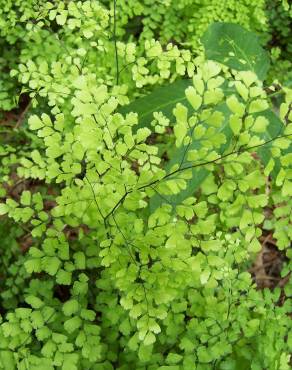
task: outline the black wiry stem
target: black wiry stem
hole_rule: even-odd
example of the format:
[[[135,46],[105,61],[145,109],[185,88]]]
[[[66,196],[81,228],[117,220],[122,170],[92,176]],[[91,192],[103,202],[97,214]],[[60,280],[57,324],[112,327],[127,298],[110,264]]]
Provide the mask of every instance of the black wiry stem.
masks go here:
[[[114,0],[114,17],[113,32],[114,46],[115,50],[115,54],[116,70],[116,84],[119,85],[119,67],[118,54],[117,47],[116,30],[116,4],[117,0]]]
[[[128,194],[132,193],[132,191],[136,190],[140,190],[144,189],[148,187],[151,187],[156,184],[160,181],[163,181],[168,178],[177,173],[182,172],[189,169],[195,169],[193,168],[203,167],[210,164],[214,164],[219,161],[230,156],[235,154],[239,154],[249,150],[264,146],[280,138],[291,137],[292,135],[290,134],[285,134],[287,135],[283,135],[272,138],[263,143],[244,148],[243,148],[238,149],[240,150],[232,151],[224,155],[219,156],[219,157],[212,160],[207,161],[198,163],[193,165],[190,165],[186,167],[180,167],[176,170],[170,173],[165,175],[162,179],[158,179],[151,182],[147,184],[143,185],[136,189],[127,191],[120,199],[115,205],[112,209],[105,217],[105,219],[112,215],[115,211],[121,204],[124,201]]]

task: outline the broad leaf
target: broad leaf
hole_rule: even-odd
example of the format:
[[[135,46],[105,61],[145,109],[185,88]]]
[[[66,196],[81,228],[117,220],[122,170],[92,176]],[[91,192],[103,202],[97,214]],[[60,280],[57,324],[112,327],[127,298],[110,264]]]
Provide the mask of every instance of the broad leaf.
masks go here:
[[[190,104],[189,104],[185,95],[185,90],[188,86],[192,85],[192,80],[186,79],[184,80],[179,80],[169,85],[157,88],[152,92],[150,94],[135,100],[130,104],[119,109],[119,112],[123,115],[130,112],[134,112],[138,113],[138,117],[139,122],[135,129],[136,132],[139,128],[150,127],[151,122],[153,119],[153,112],[161,112],[169,118],[173,116],[172,113],[173,107],[179,102],[191,108]]]
[[[260,80],[264,80],[270,65],[268,54],[262,47],[256,35],[251,32],[246,30],[239,25],[230,23],[222,23],[218,22],[210,25],[201,40],[204,46],[207,59],[215,60],[238,71],[248,70],[253,71],[257,75]]]
[[[282,122],[278,116],[271,110],[266,110],[258,115],[265,117],[269,122],[267,129],[262,136],[267,143],[270,140],[283,134],[284,126]],[[265,166],[268,164],[269,160],[273,157],[270,152],[271,146],[273,142],[272,142],[258,149],[258,153],[261,159]],[[274,178],[276,177],[281,168],[281,166],[279,158],[274,158],[275,165],[271,173]],[[285,154],[291,152],[292,148],[290,144],[290,147],[284,151]]]

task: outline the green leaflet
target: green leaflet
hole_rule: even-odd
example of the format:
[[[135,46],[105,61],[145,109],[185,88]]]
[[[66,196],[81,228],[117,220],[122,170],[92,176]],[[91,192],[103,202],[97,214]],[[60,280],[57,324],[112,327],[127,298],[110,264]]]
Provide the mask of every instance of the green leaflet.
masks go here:
[[[185,89],[192,84],[191,80],[179,80],[167,86],[162,87],[155,90],[148,95],[136,100],[127,106],[120,109],[120,113],[124,114],[131,111],[138,113],[139,117],[139,123],[136,127],[136,129],[143,127],[149,127],[153,117],[153,112],[162,111],[167,118],[173,118],[173,109],[176,105],[179,102],[188,107],[189,113],[194,111],[187,100],[185,93]],[[189,196],[193,194],[199,187],[207,177],[209,173],[205,168],[198,168],[192,170],[192,178],[188,180],[186,189],[182,190],[176,195],[166,196],[162,198],[157,194],[151,198],[150,205],[150,210],[153,211],[167,200],[169,202],[175,205],[180,203]],[[283,128],[282,122],[272,110],[266,110],[255,115],[266,117],[269,123],[265,132],[262,136],[266,142],[277,136],[282,132]],[[233,135],[228,123],[229,116],[231,112],[227,107],[226,102],[216,109],[224,114],[225,119],[222,126],[216,132],[221,132],[227,137],[227,142],[221,146],[220,153],[223,153],[228,146]],[[187,151],[200,148],[200,143],[193,141],[188,147],[184,146],[174,150],[171,159],[166,167],[166,171],[169,171],[172,166],[176,164],[180,164],[183,158],[186,157]],[[270,148],[269,144],[259,149],[259,155],[266,166],[271,157]],[[275,177],[278,172],[280,167],[279,158],[271,174]],[[233,91],[225,86],[224,91],[226,91],[227,95]],[[187,166],[187,161],[184,166]]]
[[[125,114],[129,112],[134,112],[138,113],[138,124],[135,128],[135,131],[143,127],[150,127],[154,112],[161,112],[169,119],[173,118],[173,109],[178,102],[186,106],[192,113],[194,110],[186,98],[185,91],[187,87],[192,86],[192,80],[179,80],[169,85],[165,86],[156,89],[148,95],[141,98],[137,99],[128,105],[123,107],[119,111],[120,113]],[[193,193],[199,187],[209,174],[209,172],[203,168],[198,169],[194,169],[192,178],[187,181],[187,189],[179,191],[179,194],[165,197],[170,203],[178,204]],[[173,152],[173,156],[166,168],[167,171],[175,164],[180,163],[182,159],[187,153],[185,153],[186,147],[180,147]],[[150,208],[152,211],[161,205],[165,201],[158,195],[151,197]],[[223,133],[231,138],[232,133],[227,125],[228,121],[226,118],[223,125],[218,131]],[[199,147],[199,143],[193,141],[187,150],[196,149]],[[221,111],[227,118],[228,110],[225,104],[217,111]],[[222,153],[228,145],[228,141],[226,145],[222,146]],[[228,88],[226,86],[224,90],[230,92]]]
[[[234,69],[239,71],[248,70],[255,72],[260,80],[264,80],[266,78],[270,63],[267,52],[262,48],[258,39],[255,34],[246,30],[237,24],[227,23],[222,23],[218,22],[210,25],[201,40],[205,48],[206,58],[217,61]]]
[[[123,107],[119,109],[119,112],[124,115],[130,112],[134,112],[138,113],[138,125],[135,126],[135,131],[143,127],[150,127],[150,124],[153,119],[153,112],[161,112],[168,117],[172,117],[172,111],[174,106],[179,102],[190,107],[191,107],[187,100],[185,94],[185,90],[188,86],[192,85],[192,81],[188,79],[184,79],[176,81],[172,84],[157,88],[149,94],[141,98],[137,99],[128,105]]]
[[[187,181],[187,186],[185,190],[181,190],[178,195],[164,196],[167,200],[173,204],[180,204],[185,199],[193,194],[197,190],[207,177],[210,172],[204,168],[196,168],[192,170],[192,178]],[[276,114],[271,110],[267,110],[259,113],[258,116],[264,116],[269,122],[267,129],[262,136],[264,140],[268,142],[282,133],[284,127],[283,124]],[[222,125],[218,131],[223,133],[227,139],[227,142],[220,147],[220,154],[223,154],[225,150],[229,145],[232,138],[233,134],[228,124],[228,120],[230,115],[230,110],[229,112],[225,103],[215,109],[221,111],[224,115],[225,119]],[[183,157],[187,155],[185,153],[186,147],[180,146],[173,154],[172,158],[166,167],[168,171],[175,163],[180,163]],[[272,144],[272,143],[261,147],[258,151],[260,158],[265,166],[267,165],[271,157],[271,153],[270,149]],[[150,204],[150,208],[152,211],[161,205],[164,201],[159,195],[155,195],[151,200]],[[279,158],[275,158],[275,165],[271,173],[274,178],[276,177],[281,168]],[[188,148],[188,152],[190,150],[199,148],[200,144],[193,141]],[[291,152],[292,146],[285,150],[285,154]],[[185,162],[186,167],[189,162]]]
[[[203,167],[192,169],[192,179],[187,180],[187,184],[186,189],[182,190],[176,195],[164,196],[164,199],[166,199],[173,204],[179,204],[185,199],[193,194],[197,190],[207,177],[210,172]],[[172,166],[176,164],[180,164],[184,157],[185,159],[188,151],[200,148],[200,141],[192,141],[189,147],[182,146],[175,150],[171,159],[166,167],[166,171],[169,171]],[[224,120],[223,125],[216,132],[221,132],[230,140],[232,137],[232,132],[228,125],[228,120],[230,113],[227,108],[226,104],[222,104],[221,106],[216,108],[216,110],[222,112],[224,115]],[[165,202],[158,194],[152,197],[150,204],[150,208],[152,212],[163,203]],[[229,144],[228,139],[225,144],[221,146],[220,153],[223,153]],[[188,163],[189,162],[185,161],[184,167],[187,167]]]

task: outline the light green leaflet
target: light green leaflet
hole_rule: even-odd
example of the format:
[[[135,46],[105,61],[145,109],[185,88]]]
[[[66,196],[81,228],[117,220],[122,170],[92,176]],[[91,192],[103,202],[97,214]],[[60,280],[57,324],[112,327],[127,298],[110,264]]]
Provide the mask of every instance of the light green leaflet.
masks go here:
[[[163,112],[166,117],[173,118],[172,110],[178,102],[188,106],[189,113],[193,111],[186,99],[185,94],[185,89],[192,84],[191,80],[182,80],[161,88],[158,88],[148,95],[138,99],[121,110],[119,112],[124,113],[133,111],[138,113],[140,119],[139,124],[136,129],[142,127],[147,127],[151,128],[150,124],[153,118],[153,113],[159,111]],[[191,195],[196,191],[207,177],[209,173],[205,168],[197,168],[193,170],[193,177],[187,181],[187,185],[186,189],[181,191],[178,195],[164,196],[163,199],[157,195],[153,196],[150,203],[151,210],[154,210],[167,200],[173,204],[178,204]],[[281,134],[283,127],[281,120],[271,110],[267,110],[259,114],[268,119],[269,123],[267,131],[262,135],[266,142]],[[225,119],[222,125],[217,132],[221,132],[226,136],[227,141],[220,149],[220,153],[223,153],[230,143],[233,135],[228,124],[228,119],[230,112],[225,103],[219,107],[215,108],[224,114]],[[180,164],[182,159],[185,154],[186,147],[182,146],[174,151],[173,155],[166,168],[167,171],[175,164]],[[268,163],[270,156],[269,144],[258,151],[264,164]],[[201,144],[197,142],[192,142],[187,150],[197,149]],[[278,166],[276,166],[272,173],[276,175]],[[187,162],[183,165],[186,166]]]
[[[164,195],[164,199],[166,199],[174,205],[179,204],[185,199],[193,194],[200,186],[210,173],[209,171],[202,167],[192,169],[192,178],[189,180],[187,180],[187,186],[185,190],[181,190],[177,195],[165,196]],[[219,152],[222,154],[228,146],[233,135],[228,124],[228,120],[230,113],[225,103],[217,107],[216,106],[216,111],[221,111],[224,115],[224,121],[221,127],[216,131],[217,133],[222,132],[226,137],[226,143],[222,145]],[[183,146],[177,148],[173,155],[166,168],[167,173],[173,165],[181,163],[182,159],[187,157],[187,152],[191,150],[201,148],[200,142],[196,141],[192,141],[189,147]],[[151,198],[150,207],[153,210],[160,206],[164,201],[158,194]],[[185,160],[182,168],[188,166],[189,162]]]
[[[139,123],[134,130],[143,127],[151,128],[150,124],[153,119],[153,112],[162,112],[167,118],[173,118],[173,109],[178,102],[188,107],[189,112],[193,112],[193,110],[186,98],[185,93],[185,89],[193,84],[191,80],[181,80],[157,89],[148,95],[136,100],[127,106],[122,108],[119,112],[123,114],[130,112],[137,112],[139,117]],[[200,169],[193,169],[193,178],[187,181],[187,188],[183,190],[177,195],[170,196],[162,198],[157,195],[151,198],[150,209],[155,209],[167,199],[170,202],[174,204],[179,203],[195,192],[210,173],[201,167]],[[175,163],[180,163],[185,153],[186,147],[180,147],[174,151],[173,156],[166,168],[168,171]],[[216,110],[221,110],[225,116],[225,122],[219,130],[230,138],[232,137],[232,132],[227,125],[228,121],[227,118],[229,113],[225,104]],[[199,148],[200,144],[196,142],[192,142],[188,149],[189,150]],[[221,149],[222,154],[228,144],[228,141]],[[186,161],[184,165],[188,165]]]

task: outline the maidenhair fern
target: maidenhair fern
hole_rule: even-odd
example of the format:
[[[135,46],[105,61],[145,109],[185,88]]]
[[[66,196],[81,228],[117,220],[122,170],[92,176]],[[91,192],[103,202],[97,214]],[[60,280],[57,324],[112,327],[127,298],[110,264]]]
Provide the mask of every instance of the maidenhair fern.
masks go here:
[[[142,1],[118,15],[95,1],[28,3],[24,11],[18,3],[7,3],[5,37],[11,43],[17,42],[17,33],[6,26],[15,22],[22,31],[25,45],[10,73],[33,104],[27,119],[10,132],[0,131],[4,138],[0,148],[1,169],[0,192],[1,237],[6,236],[0,248],[1,263],[5,267],[1,281],[0,368],[24,370],[93,370],[130,369],[165,370],[250,369],[288,370],[291,350],[291,304],[280,289],[258,291],[247,269],[261,249],[260,238],[265,230],[272,230],[273,236],[287,257],[282,273],[288,282],[285,288],[286,297],[292,296],[289,274],[292,179],[291,170],[291,141],[292,135],[291,90],[280,87],[280,91],[264,82],[269,65],[268,57],[252,34],[231,24],[214,23],[202,39],[206,56],[195,57],[191,51],[168,41],[171,28],[166,26],[158,41],[144,36],[150,32],[154,37],[165,6],[177,16],[187,10],[178,3],[166,2],[145,5]],[[122,40],[122,29],[127,20],[145,13],[141,38]],[[247,20],[251,7],[242,3],[234,11]],[[278,93],[285,96],[278,110],[274,109],[273,100]],[[262,3],[256,3],[255,17],[263,23]],[[252,41],[246,44],[238,35],[238,30]],[[17,21],[15,9],[24,13]],[[163,19],[168,22],[168,12]]]
[[[72,369],[140,367],[162,368],[169,366],[206,369],[210,366],[238,369],[241,363],[277,369],[288,360],[289,347],[284,339],[290,325],[286,318],[290,305],[274,308],[279,292],[270,293],[269,299],[254,289],[249,274],[243,270],[247,260],[260,249],[259,239],[263,220],[263,209],[269,201],[265,178],[272,170],[270,163],[266,166],[254,155],[261,147],[267,148],[280,160],[282,181],[289,181],[289,154],[283,155],[291,142],[291,122],[286,123],[276,137],[266,139],[265,134],[272,123],[264,116],[270,101],[255,74],[247,71],[235,72],[228,76],[216,62],[205,62],[198,69],[185,95],[190,107],[178,102],[173,111],[175,121],[163,121],[173,126],[176,147],[184,152],[180,162],[167,169],[161,167],[157,146],[148,141],[151,131],[147,128],[134,129],[138,123],[137,114],[130,112],[124,116],[117,112],[119,100],[106,85],[93,85],[84,73],[73,84],[71,119],[75,127],[67,128],[62,113],[55,113],[29,116],[29,128],[42,137],[44,148],[42,154],[36,151],[26,156],[17,172],[22,176],[42,179],[49,184],[59,183],[60,192],[52,209],[44,212],[43,205],[47,195],[25,191],[18,202],[9,198],[1,207],[1,214],[7,214],[17,222],[25,223],[31,231],[34,241],[25,257],[24,266],[31,279],[23,295],[27,305],[8,314],[1,327],[4,353],[20,368],[55,368]],[[204,168],[208,174],[197,194],[176,202],[169,201],[167,197],[179,195],[186,187],[196,168]],[[149,206],[156,195],[161,199],[161,204],[149,213]],[[276,339],[276,347],[270,348],[270,329]],[[281,196],[291,195],[289,186],[282,188]]]

